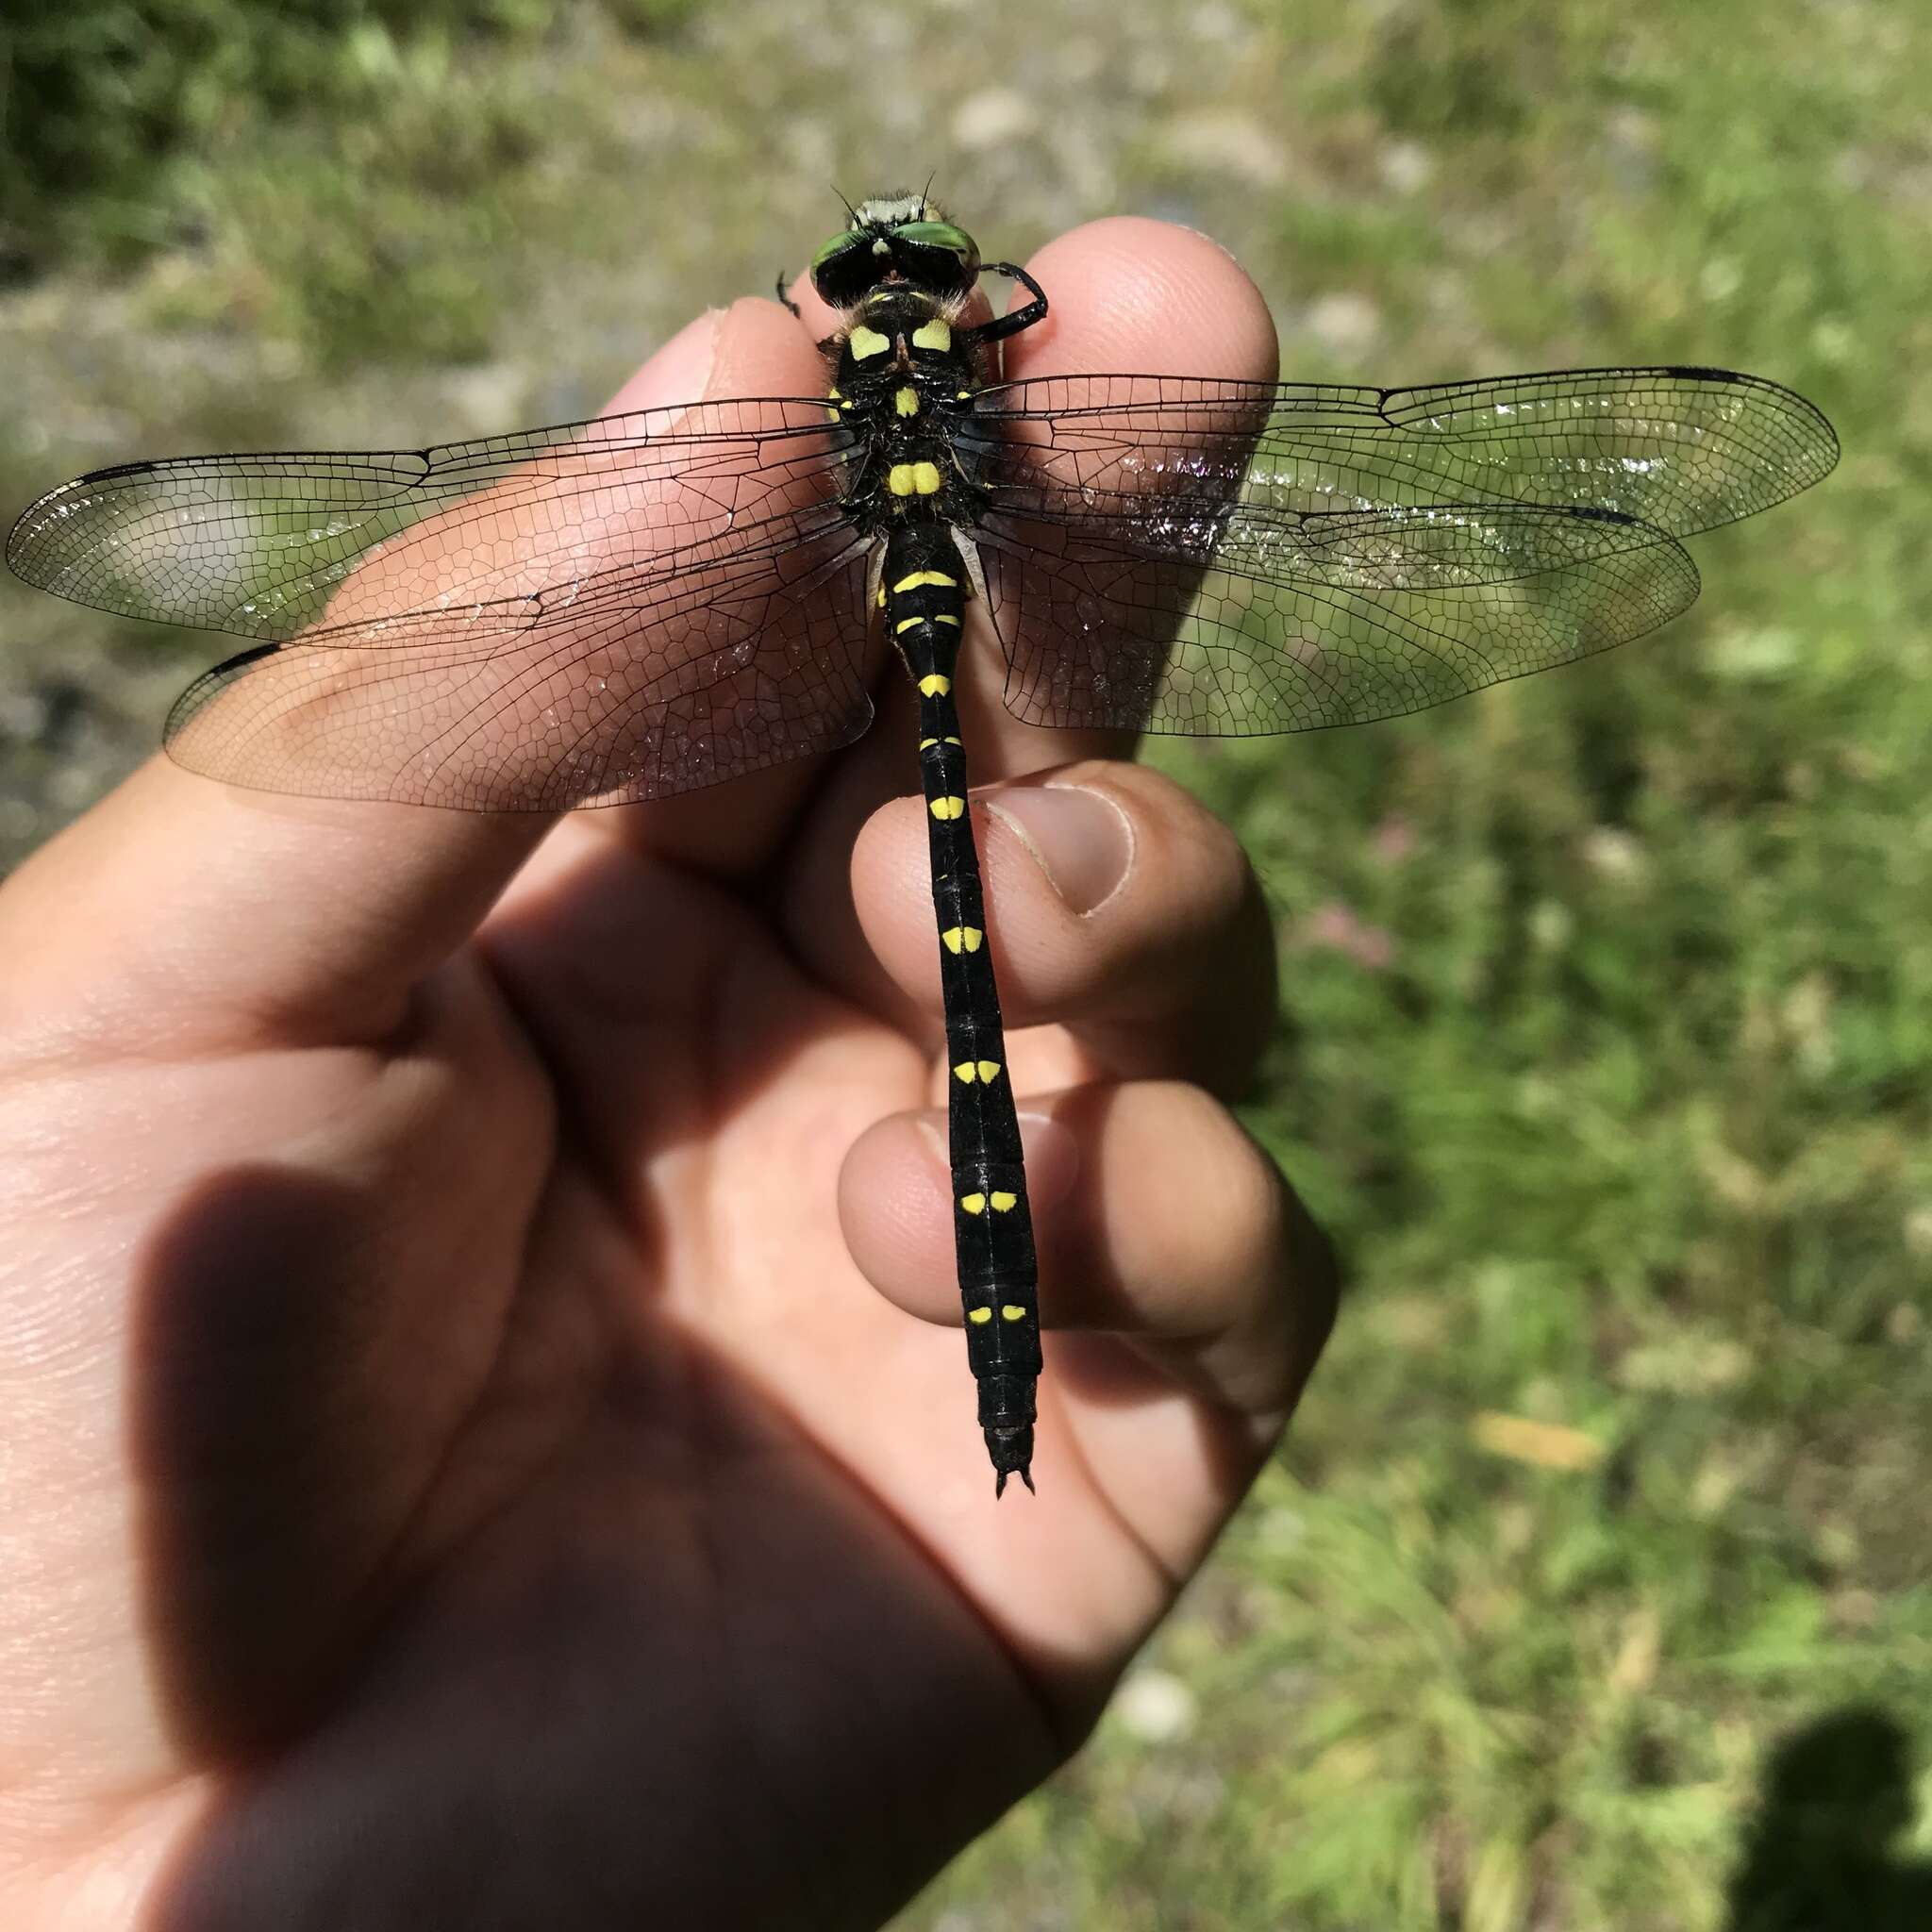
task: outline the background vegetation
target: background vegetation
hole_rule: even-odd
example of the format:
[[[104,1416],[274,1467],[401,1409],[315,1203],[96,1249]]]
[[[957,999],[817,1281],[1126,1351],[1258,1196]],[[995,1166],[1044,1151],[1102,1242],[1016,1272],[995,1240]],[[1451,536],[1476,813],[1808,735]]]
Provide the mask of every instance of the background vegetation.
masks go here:
[[[1932,24],[1884,0],[1287,5],[1109,0],[794,7],[786,0],[450,0],[256,7],[240,0],[83,0],[0,31],[0,502],[125,456],[243,443],[424,441],[586,413],[687,314],[794,266],[836,215],[832,196],[926,176],[1001,253],[1115,209],[1168,214],[1215,232],[1270,293],[1291,374],[1394,380],[1597,361],[1682,359],[1755,369],[1802,388],[1837,420],[1847,459],[1822,491],[1698,547],[1708,589],[1693,616],[1624,655],[1360,733],[1160,753],[1241,826],[1275,895],[1285,945],[1284,1026],[1270,1093],[1252,1117],[1350,1253],[1354,1296],[1288,1450],[1079,1762],[973,1850],[905,1917],[905,1932],[1010,1928],[1782,1932],[1932,1926],[1932,588],[1922,523],[1932,454],[1932,331],[1923,280],[1932,225]],[[6,587],[0,609],[0,854],[23,851],[133,761],[206,642],[118,625]]]

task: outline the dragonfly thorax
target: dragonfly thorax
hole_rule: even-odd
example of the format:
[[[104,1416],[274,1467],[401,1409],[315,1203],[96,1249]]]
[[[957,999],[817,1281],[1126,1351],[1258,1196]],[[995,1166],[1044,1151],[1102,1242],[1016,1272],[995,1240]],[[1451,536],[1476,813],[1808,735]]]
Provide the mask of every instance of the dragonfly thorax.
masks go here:
[[[894,383],[908,378],[942,387],[950,379],[955,389],[977,387],[981,377],[980,358],[973,354],[957,322],[961,304],[901,283],[871,291],[853,310],[847,326],[835,339],[834,379],[848,392],[884,382]]]
[[[871,291],[856,308],[849,325],[826,345],[832,378],[827,400],[834,418],[858,439],[848,471],[844,502],[856,526],[876,535],[912,520],[962,525],[980,508],[956,439],[982,385],[984,353],[954,320],[960,303],[900,282]]]

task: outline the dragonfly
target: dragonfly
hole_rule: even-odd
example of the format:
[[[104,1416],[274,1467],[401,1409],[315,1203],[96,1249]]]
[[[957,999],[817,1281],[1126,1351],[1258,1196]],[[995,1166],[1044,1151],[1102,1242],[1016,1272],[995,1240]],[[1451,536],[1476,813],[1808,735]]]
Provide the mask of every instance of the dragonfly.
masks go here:
[[[1037,1255],[973,823],[955,679],[978,657],[1027,724],[1211,735],[1296,732],[1398,716],[1624,643],[1681,615],[1700,588],[1681,539],[1764,510],[1824,478],[1838,458],[1834,430],[1815,406],[1768,379],[1709,367],[1607,367],[1391,388],[1107,373],[1006,379],[1002,344],[1047,316],[1048,294],[1023,267],[983,260],[972,237],[924,194],[868,199],[811,258],[809,282],[841,321],[823,343],[823,393],[696,402],[408,451],[216,455],[124,464],[60,485],[19,517],[5,554],[26,582],[107,612],[234,634],[248,643],[190,685],[166,721],[165,749],[184,768],[242,788],[475,810],[541,812],[659,799],[847,745],[869,726],[874,672],[894,657],[914,684],[942,991],[955,1253],[968,1358],[997,1495],[1015,1474],[1030,1489],[1041,1348]],[[976,296],[983,275],[1007,276],[1026,298],[996,319]]]

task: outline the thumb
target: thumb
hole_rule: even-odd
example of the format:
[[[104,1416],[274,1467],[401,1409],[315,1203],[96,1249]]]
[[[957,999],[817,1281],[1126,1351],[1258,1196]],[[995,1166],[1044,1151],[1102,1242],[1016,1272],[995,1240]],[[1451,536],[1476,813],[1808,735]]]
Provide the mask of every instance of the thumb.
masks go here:
[[[163,1037],[183,1047],[219,1046],[273,1036],[365,1037],[396,1023],[412,985],[463,941],[554,821],[545,814],[457,810],[390,803],[292,797],[215,784],[158,757],[19,870],[0,895],[0,1026],[79,1006],[100,1025],[119,1015],[145,1043]],[[626,383],[612,408],[628,411],[700,399],[714,381],[755,375],[732,341],[760,332],[756,304],[696,320]]]

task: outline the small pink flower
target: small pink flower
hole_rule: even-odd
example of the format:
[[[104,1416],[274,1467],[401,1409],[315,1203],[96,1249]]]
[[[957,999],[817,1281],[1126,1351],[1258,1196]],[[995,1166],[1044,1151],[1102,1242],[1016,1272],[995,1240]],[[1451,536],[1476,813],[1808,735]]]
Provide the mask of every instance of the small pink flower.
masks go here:
[[[1388,970],[1394,958],[1394,941],[1386,929],[1363,923],[1350,907],[1340,901],[1329,901],[1314,910],[1301,924],[1298,937],[1302,944],[1341,952],[1367,970],[1377,972]]]
[[[1388,864],[1399,863],[1408,857],[1415,843],[1413,827],[1407,819],[1392,814],[1383,821],[1374,833],[1374,847],[1378,858]]]

